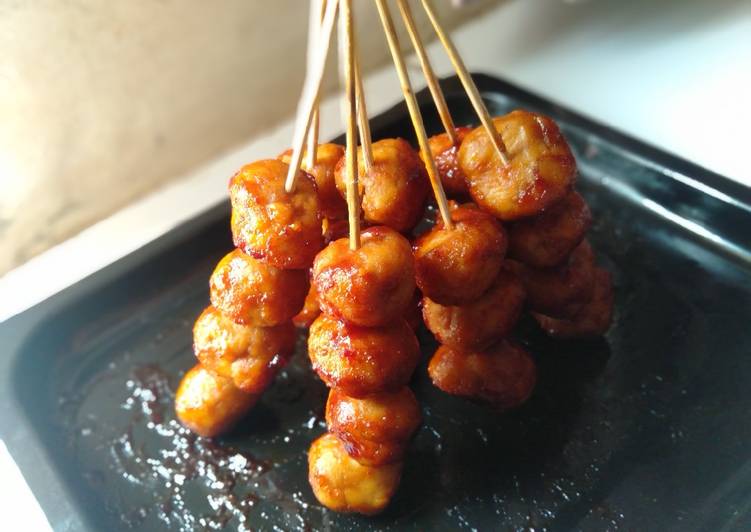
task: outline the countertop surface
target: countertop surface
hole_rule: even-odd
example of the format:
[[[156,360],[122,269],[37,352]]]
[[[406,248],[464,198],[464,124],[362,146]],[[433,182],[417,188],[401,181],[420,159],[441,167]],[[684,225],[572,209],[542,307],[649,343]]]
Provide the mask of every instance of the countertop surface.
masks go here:
[[[751,187],[751,170],[747,161],[748,125],[751,121],[751,38],[751,3],[740,0],[696,1],[690,0],[617,2],[604,0],[556,2],[548,0],[517,0],[503,4],[454,33],[457,45],[472,70],[499,76],[581,113]],[[53,248],[0,278],[0,321],[7,319],[136,249],[226,198],[226,180],[242,163],[275,155],[288,146],[293,132],[291,121],[194,171],[180,181],[154,193]],[[44,518],[0,439],[0,492],[12,515],[5,518],[44,523]],[[365,79],[370,114],[377,114],[400,100],[399,84],[391,67],[376,72]],[[331,98],[322,103],[322,138],[335,136],[341,129],[337,100]],[[453,71],[436,42],[428,48],[439,75],[450,75]],[[416,61],[410,60],[414,86],[423,87]]]

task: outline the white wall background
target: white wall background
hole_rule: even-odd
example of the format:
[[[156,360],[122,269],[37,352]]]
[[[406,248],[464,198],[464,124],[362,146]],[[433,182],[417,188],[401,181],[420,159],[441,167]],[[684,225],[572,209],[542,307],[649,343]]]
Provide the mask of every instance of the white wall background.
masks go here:
[[[0,274],[151,190],[291,116],[299,96],[302,81],[308,16],[306,0],[223,0],[216,2],[195,0],[0,0],[0,250]],[[364,70],[383,63],[388,53],[372,0],[355,0]],[[435,0],[448,26],[453,26],[495,2],[491,0],[474,1],[469,9],[454,10],[447,0]]]

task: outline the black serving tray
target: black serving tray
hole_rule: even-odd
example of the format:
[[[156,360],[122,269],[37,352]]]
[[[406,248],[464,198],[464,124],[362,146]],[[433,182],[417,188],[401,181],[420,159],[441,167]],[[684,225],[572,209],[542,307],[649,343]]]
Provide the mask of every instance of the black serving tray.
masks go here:
[[[191,352],[191,324],[208,300],[207,279],[216,261],[231,248],[228,204],[222,204],[0,326],[1,435],[55,530],[179,529],[232,528],[268,529],[435,530],[441,529],[726,530],[751,528],[751,330],[751,192],[746,188],[491,77],[475,76],[493,115],[520,107],[542,111],[557,120],[575,151],[580,169],[579,189],[590,203],[596,221],[590,235],[600,262],[613,272],[616,291],[615,323],[604,338],[587,341],[552,341],[524,322],[521,335],[540,365],[539,385],[528,404],[505,415],[437,392],[427,380],[423,364],[413,382],[426,418],[408,456],[401,488],[386,513],[374,518],[339,515],[320,508],[307,485],[306,451],[311,440],[323,431],[322,412],[327,391],[309,370],[302,337],[297,357],[235,432],[214,442],[191,436],[175,423],[171,405],[175,383],[194,362]],[[373,137],[412,136],[406,110],[400,105],[373,120]],[[477,122],[456,80],[443,82],[457,124]],[[421,99],[429,131],[439,132],[439,122],[423,90]],[[435,346],[425,333],[421,338],[426,358]]]

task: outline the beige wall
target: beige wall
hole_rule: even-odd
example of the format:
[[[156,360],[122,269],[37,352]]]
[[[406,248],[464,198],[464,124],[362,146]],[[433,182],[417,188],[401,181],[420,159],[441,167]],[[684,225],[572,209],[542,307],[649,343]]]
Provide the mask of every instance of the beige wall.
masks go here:
[[[0,251],[0,273],[24,261],[142,195],[291,115],[301,88],[307,24],[307,2],[303,0],[225,0],[214,2],[195,0],[0,0]],[[371,0],[356,0],[365,70],[380,64],[388,57]],[[471,9],[453,10],[446,0],[436,0],[448,25],[455,25],[490,4],[492,0],[473,3]]]

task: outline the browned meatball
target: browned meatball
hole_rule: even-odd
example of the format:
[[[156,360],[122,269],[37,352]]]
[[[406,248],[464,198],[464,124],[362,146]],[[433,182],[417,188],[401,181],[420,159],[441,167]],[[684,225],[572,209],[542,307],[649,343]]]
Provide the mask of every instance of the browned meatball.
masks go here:
[[[386,227],[380,226],[365,230],[361,236],[361,247],[350,251],[348,239],[340,239],[327,246],[315,259],[313,270],[313,282],[318,292],[319,303],[323,312],[340,317],[355,324],[366,326],[379,326],[402,318],[412,298],[415,288],[414,262],[409,242],[397,232]]]
[[[370,465],[379,465],[401,460],[406,449],[409,440],[421,421],[420,409],[414,394],[407,386],[396,391],[369,395],[362,398],[357,398],[349,396],[339,389],[334,388],[330,391],[326,409],[326,420],[329,430],[342,440],[349,454],[360,462]]]
[[[358,155],[359,176],[358,187],[362,205],[362,214],[365,221],[375,225],[385,225],[401,232],[406,232],[413,228],[421,218],[425,201],[429,192],[429,183],[424,165],[417,154],[404,139],[383,139],[372,144],[374,164],[372,171],[366,174],[361,148]],[[342,195],[346,198],[346,161],[343,157],[337,165],[335,174],[337,187]]]
[[[541,328],[551,336],[565,338],[596,336],[603,334],[608,330],[612,319],[613,305],[613,293],[610,273],[603,269],[597,268],[595,271],[593,296],[590,302],[586,304],[570,319],[557,319],[539,314],[533,313]]]
[[[548,210],[535,217],[517,221],[509,227],[509,257],[536,268],[548,268],[560,264],[583,239],[591,224],[592,219],[590,211],[584,199],[576,191],[571,191],[563,200]]]
[[[255,394],[244,392],[236,387],[230,379],[211,374],[199,364],[185,374],[176,393],[175,406],[177,416],[181,423],[194,432],[205,437],[213,437],[230,429],[256,402],[259,396]]]
[[[335,178],[335,166],[345,153],[345,147],[337,144],[325,143],[318,146],[316,154],[316,163],[311,167],[307,166],[306,161],[307,157],[303,158],[302,169],[313,177],[317,186],[320,208],[323,216],[334,219],[347,217],[347,204],[337,189]],[[292,155],[292,150],[288,149],[278,157],[285,163],[289,165]]]
[[[326,433],[312,443],[308,454],[309,472],[309,482],[318,501],[329,509],[339,512],[355,512],[367,515],[375,515],[386,508],[397,488],[401,477],[402,463],[396,463],[374,467],[361,464],[349,456],[340,440],[334,434]]]
[[[212,306],[208,306],[195,323],[193,331],[194,351],[202,366],[211,372],[233,380],[235,386],[248,393],[261,393],[270,383],[278,371],[293,354],[296,340],[296,332],[292,323],[288,321],[273,327],[256,327],[237,324],[223,315]]]
[[[588,242],[584,240],[572,253],[564,264],[550,269],[536,269],[514,261],[506,261],[507,266],[518,274],[527,291],[528,305],[530,310],[553,317],[562,318],[574,316],[592,297],[595,265],[594,260],[594,254]]]
[[[457,127],[455,130],[457,138],[457,143],[453,145],[447,133],[444,133],[436,135],[430,138],[428,142],[429,147],[434,159],[446,194],[450,196],[464,197],[468,195],[468,191],[465,176],[458,163],[458,153],[460,145],[467,134],[472,131],[472,127]]]
[[[308,351],[313,368],[328,387],[339,388],[348,395],[357,397],[397,389],[405,385],[409,380],[419,359],[419,345],[415,334],[403,318],[384,327],[363,327],[348,323],[322,313],[311,326],[308,339]]]
[[[277,374],[288,362],[292,355],[283,356],[278,354],[269,357],[268,353],[265,357],[247,357],[236,360],[233,365],[233,381],[236,386],[244,392],[260,394],[270,386]]]
[[[318,302],[317,293],[314,285],[312,283],[306,297],[303,308],[298,314],[293,317],[292,321],[297,327],[304,328],[308,328],[320,313],[320,307]]]
[[[423,317],[427,327],[442,344],[469,349],[483,349],[509,334],[518,320],[524,304],[525,292],[520,280],[510,272],[502,268],[493,285],[478,299],[463,306],[443,306],[427,298],[423,298]]]
[[[518,406],[527,400],[535,386],[537,373],[535,364],[531,356],[519,346],[508,341],[504,340],[484,352],[465,351],[447,346],[440,346],[429,363],[428,372],[435,386],[450,394],[486,401],[499,408],[506,409]]]
[[[326,421],[330,431],[340,435],[345,434],[352,439],[363,439],[382,442],[389,441],[408,441],[421,422],[420,408],[416,398],[410,387],[404,386],[394,391],[372,394],[360,398],[350,396],[340,389],[334,388],[330,390],[326,408]]]
[[[235,249],[224,257],[217,265],[210,279],[210,296],[213,306],[237,323],[262,327],[274,326],[288,321],[302,309],[309,286],[307,271],[301,270],[282,270]]]
[[[432,229],[419,237],[413,246],[415,260],[416,282],[422,293],[433,301],[445,305],[459,305],[468,303],[477,299],[487,290],[498,276],[507,246],[506,234],[500,224],[490,215],[471,204],[453,207],[450,211],[454,225],[453,229],[447,229],[440,220]]]
[[[460,148],[458,158],[460,167],[465,174],[471,196],[483,209],[503,220],[513,220],[537,214],[559,201],[567,194],[575,180],[576,164],[573,155],[555,123],[549,118],[539,114],[518,110],[493,120],[496,130],[500,132],[509,154],[509,166],[503,165],[485,129],[480,126],[466,136]]]
[[[230,195],[232,206],[231,228],[235,245],[254,257],[262,259],[279,268],[290,269],[308,268],[323,244],[318,196],[313,178],[305,173],[298,177],[295,191],[287,193],[284,187],[289,165],[277,160],[261,160],[243,167],[230,181]]]

